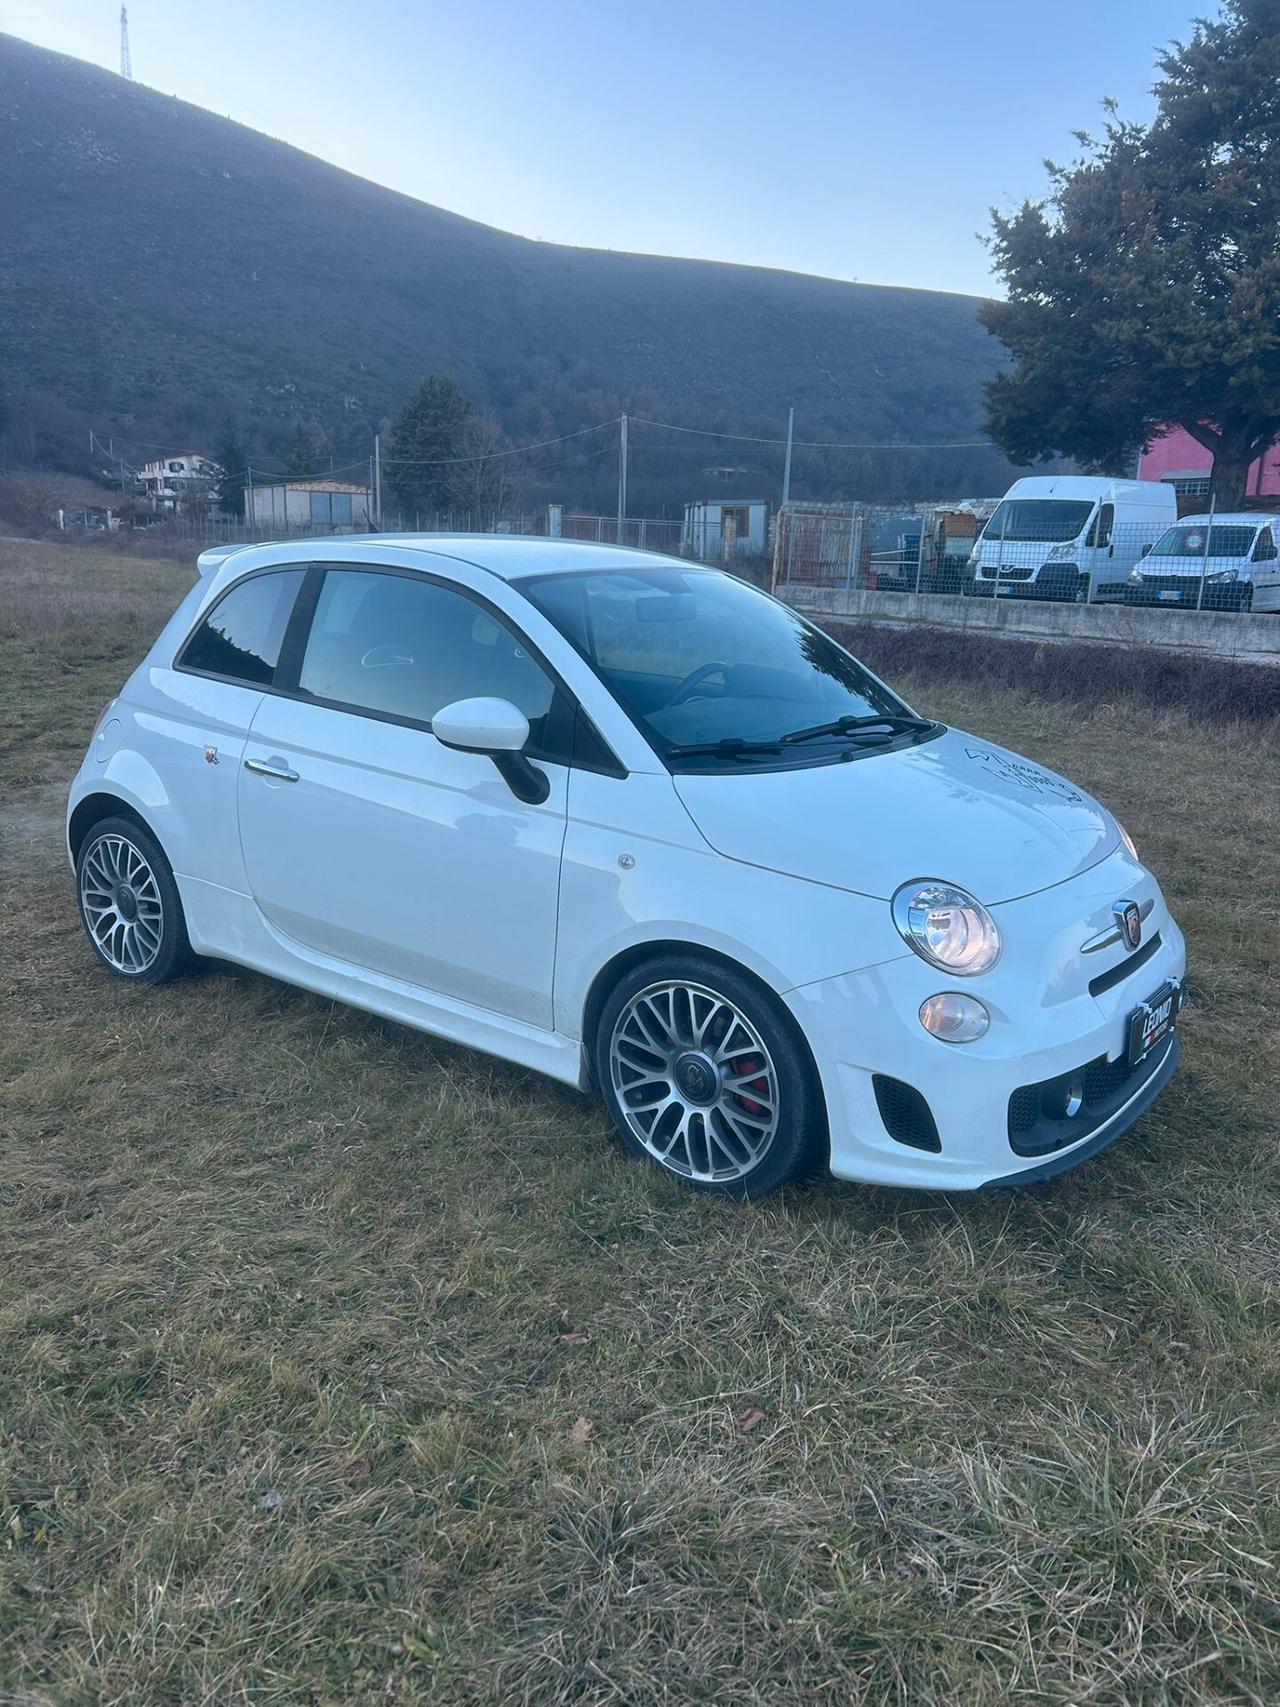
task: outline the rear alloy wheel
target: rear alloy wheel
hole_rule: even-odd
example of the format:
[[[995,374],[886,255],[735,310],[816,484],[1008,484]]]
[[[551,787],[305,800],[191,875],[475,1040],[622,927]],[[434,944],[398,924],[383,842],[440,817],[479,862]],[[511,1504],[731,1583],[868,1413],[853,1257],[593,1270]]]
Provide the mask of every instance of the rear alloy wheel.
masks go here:
[[[713,961],[691,956],[687,961],[665,956],[627,974],[607,999],[597,1035],[597,1078],[616,1126],[629,1147],[696,1189],[737,1197],[756,1196],[809,1170],[822,1153],[826,1127],[813,1067],[789,1017],[749,978]]]
[[[192,960],[181,904],[168,862],[155,840],[131,819],[109,818],[93,826],[81,847],[76,864],[77,898],[84,928],[100,961],[115,976],[139,982],[160,983],[187,970]]]

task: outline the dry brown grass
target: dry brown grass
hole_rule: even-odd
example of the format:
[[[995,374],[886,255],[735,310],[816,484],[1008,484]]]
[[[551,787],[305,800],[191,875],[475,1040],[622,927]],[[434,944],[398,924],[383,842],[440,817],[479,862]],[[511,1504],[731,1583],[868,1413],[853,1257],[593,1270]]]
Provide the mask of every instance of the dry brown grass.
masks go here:
[[[1280,775],[1266,744],[1123,702],[1099,711],[915,677],[904,684],[917,704],[1062,767],[1121,809],[1188,928],[1193,980],[1185,1068],[1155,1111],[1101,1159],[1045,1188],[977,1199],[817,1184],[750,1208],[689,1197],[620,1153],[593,1104],[545,1080],[225,967],[161,991],[121,988],[97,974],[80,939],[56,826],[61,794],[92,719],[188,580],[188,571],[0,545],[0,663],[4,665],[0,1141],[0,1701],[15,1703],[636,1703],[1263,1703],[1280,1697],[1276,1278],[1280,1253],[1274,1023]]]

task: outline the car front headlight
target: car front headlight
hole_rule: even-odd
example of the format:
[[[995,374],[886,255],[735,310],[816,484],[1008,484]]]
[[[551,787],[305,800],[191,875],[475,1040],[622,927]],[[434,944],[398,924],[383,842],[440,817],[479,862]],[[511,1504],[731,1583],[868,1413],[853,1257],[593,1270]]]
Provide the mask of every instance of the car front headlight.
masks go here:
[[[1142,863],[1133,839],[1122,823],[1117,820],[1113,819],[1114,825],[1126,849],[1136,863]]]
[[[1207,579],[1214,582],[1235,582],[1239,577],[1239,571],[1233,567],[1212,571],[1208,574]]]
[[[995,965],[1002,951],[999,932],[994,920],[981,903],[960,888],[940,881],[930,880],[908,883],[897,891],[892,902],[893,919],[902,937],[913,950],[933,966],[963,976],[979,975]]]
[[[1076,542],[1070,542],[1063,544],[1055,545],[1048,553],[1046,561],[1060,561],[1072,557],[1076,550]]]

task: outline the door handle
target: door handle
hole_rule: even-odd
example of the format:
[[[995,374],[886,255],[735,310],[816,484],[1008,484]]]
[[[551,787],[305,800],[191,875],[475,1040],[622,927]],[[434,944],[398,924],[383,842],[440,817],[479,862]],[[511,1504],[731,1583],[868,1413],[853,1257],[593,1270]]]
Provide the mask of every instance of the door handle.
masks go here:
[[[285,766],[249,759],[245,759],[244,768],[250,772],[280,781],[295,782],[299,780],[299,773]]]

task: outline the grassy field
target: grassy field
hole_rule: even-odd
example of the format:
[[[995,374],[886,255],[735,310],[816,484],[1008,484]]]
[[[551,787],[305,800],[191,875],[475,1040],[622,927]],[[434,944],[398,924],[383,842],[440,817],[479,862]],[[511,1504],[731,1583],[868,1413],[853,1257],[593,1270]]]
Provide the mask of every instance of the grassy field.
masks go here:
[[[625,1157],[593,1103],[551,1083],[238,970],[219,968],[161,991],[121,987],[98,973],[81,938],[60,840],[61,799],[92,722],[186,585],[190,571],[93,551],[0,542],[0,931],[0,1703],[23,1703],[734,1703],[1264,1703],[1280,1699],[1279,1157],[1277,1148],[1280,780],[1273,729],[1210,727],[1116,694],[1096,711],[938,676],[900,681],[918,706],[1061,768],[1119,809],[1189,934],[1191,968],[1184,1071],[1134,1132],[1084,1169],[1043,1187],[973,1199],[816,1183],[749,1207],[689,1196]]]

